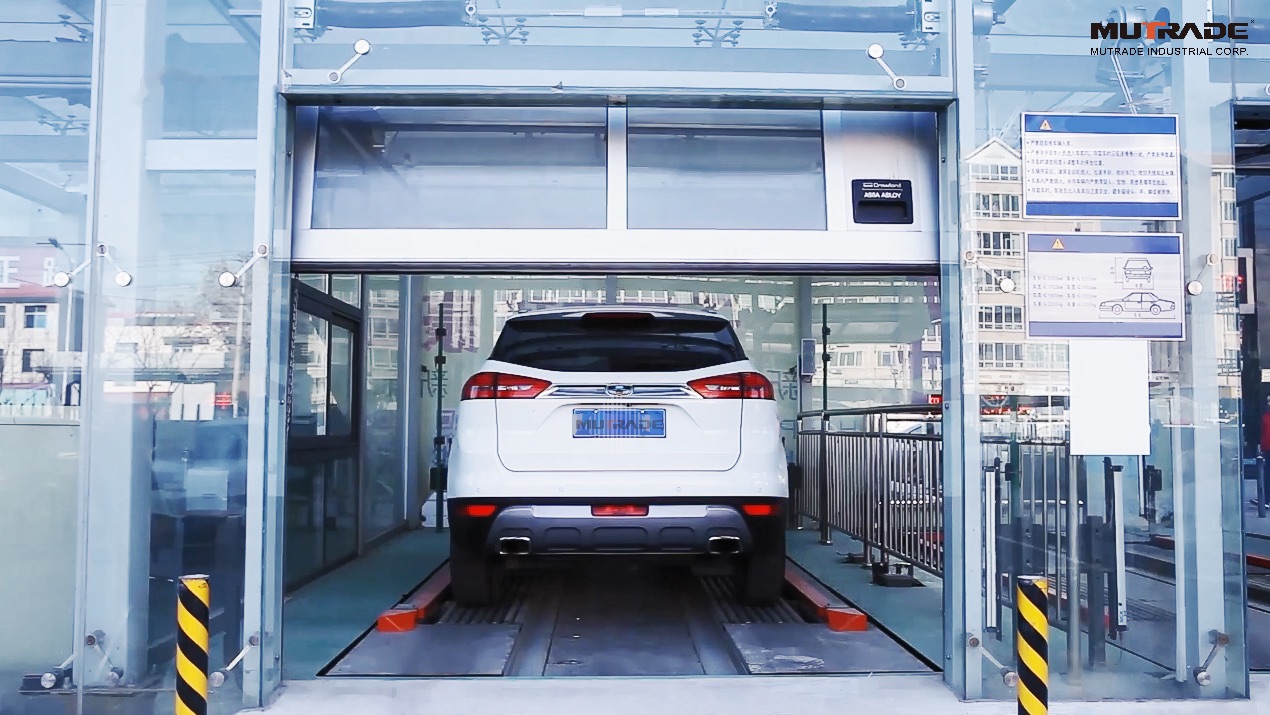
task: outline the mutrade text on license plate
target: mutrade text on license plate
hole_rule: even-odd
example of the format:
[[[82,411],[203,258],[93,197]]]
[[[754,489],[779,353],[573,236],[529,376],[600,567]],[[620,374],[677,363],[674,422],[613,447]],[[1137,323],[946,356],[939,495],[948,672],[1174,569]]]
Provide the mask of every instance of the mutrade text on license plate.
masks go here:
[[[662,409],[574,409],[573,414],[573,437],[578,438],[662,438],[666,436],[666,411]]]

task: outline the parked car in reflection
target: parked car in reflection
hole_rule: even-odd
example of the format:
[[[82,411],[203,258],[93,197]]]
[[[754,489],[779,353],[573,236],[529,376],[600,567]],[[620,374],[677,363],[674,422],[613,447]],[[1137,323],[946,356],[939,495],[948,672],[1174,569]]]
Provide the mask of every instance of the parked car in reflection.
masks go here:
[[[1109,312],[1119,315],[1125,312],[1138,313],[1148,313],[1155,315],[1172,311],[1177,307],[1175,302],[1163,299],[1151,292],[1134,292],[1127,295],[1122,299],[1106,301],[1099,304],[1100,311]]]

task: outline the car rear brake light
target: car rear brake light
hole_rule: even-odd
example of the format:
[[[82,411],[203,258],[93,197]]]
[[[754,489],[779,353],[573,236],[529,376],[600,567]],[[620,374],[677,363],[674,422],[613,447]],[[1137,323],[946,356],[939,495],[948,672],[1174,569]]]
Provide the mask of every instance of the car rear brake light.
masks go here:
[[[653,316],[652,312],[588,312],[582,316],[582,320],[652,320]]]
[[[482,399],[499,399],[534,398],[552,385],[549,381],[523,376],[490,372],[482,372],[474,375],[465,382],[461,395],[461,400]]]
[[[591,509],[592,515],[597,517],[616,516],[646,516],[648,513],[648,506],[644,505],[594,505]]]
[[[773,385],[764,375],[754,372],[744,372],[704,378],[689,382],[688,386],[704,398],[711,399],[775,399]]]
[[[744,504],[742,508],[743,513],[748,516],[755,517],[772,516],[776,511],[775,506],[771,504]]]
[[[471,517],[480,517],[482,518],[491,516],[495,513],[496,509],[495,505],[483,504],[467,504],[462,507],[462,510],[465,515]]]

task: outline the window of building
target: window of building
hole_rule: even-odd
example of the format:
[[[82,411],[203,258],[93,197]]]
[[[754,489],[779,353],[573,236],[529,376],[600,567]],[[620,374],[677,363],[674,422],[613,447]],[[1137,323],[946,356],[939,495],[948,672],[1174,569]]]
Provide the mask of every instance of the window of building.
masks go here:
[[[863,352],[859,350],[852,350],[850,351],[838,351],[831,354],[831,365],[838,367],[860,367],[863,363]]]
[[[929,342],[941,340],[942,334],[942,321],[935,321],[926,327],[923,334],[923,341]]]
[[[979,311],[979,328],[995,330],[1021,330],[1023,326],[1023,308],[1019,306],[980,306]]]
[[[372,317],[370,321],[372,339],[392,339],[398,337],[398,331],[397,326],[398,322],[398,318],[390,318]]]
[[[1221,172],[1222,184],[1222,188],[1231,189],[1235,188],[1235,172],[1223,171],[1225,172]]]
[[[371,367],[377,370],[394,369],[397,367],[397,349],[388,347],[373,347],[370,349]]]
[[[978,251],[983,255],[996,256],[1016,256],[1020,255],[1021,234],[1017,232],[989,231],[977,231]]]
[[[1015,282],[1016,290],[1022,289],[1022,271],[1018,270],[985,269],[978,272],[978,281],[977,285],[979,293],[988,293],[997,291],[999,283],[1004,279],[1008,278]]]
[[[1020,181],[1020,166],[997,164],[971,164],[971,180],[986,181]]]
[[[1026,367],[1031,369],[1050,370],[1066,370],[1069,364],[1068,345],[1060,343],[1031,343],[1026,346]]]
[[[974,216],[984,218],[1017,218],[1021,217],[1020,195],[1016,194],[982,193],[976,193],[974,199]]]
[[[981,367],[1002,368],[1012,368],[1023,367],[1023,345],[1019,343],[998,343],[981,343],[979,347],[979,361]]]
[[[893,350],[887,350],[878,353],[878,365],[881,367],[892,367],[899,366],[902,361],[899,351]]]
[[[27,329],[47,329],[47,306],[40,305],[25,306],[24,313],[24,324]]]
[[[1221,201],[1222,217],[1222,221],[1233,222],[1237,221],[1238,216],[1236,203],[1233,201]]]
[[[35,349],[23,349],[21,355],[21,372],[26,373],[34,372],[37,366],[42,366],[42,362],[41,358],[44,352],[43,350]]]

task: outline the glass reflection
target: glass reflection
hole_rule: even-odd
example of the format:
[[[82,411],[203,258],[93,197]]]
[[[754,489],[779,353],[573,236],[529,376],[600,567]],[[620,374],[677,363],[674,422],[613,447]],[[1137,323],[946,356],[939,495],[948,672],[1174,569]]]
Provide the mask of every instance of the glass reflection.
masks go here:
[[[991,698],[1014,699],[994,661],[1014,668],[1014,587],[1018,576],[1045,575],[1050,592],[1050,701],[1118,698],[1241,697],[1245,691],[1240,543],[1239,334],[1231,274],[1237,237],[1227,123],[1230,86],[1209,71],[1230,60],[1142,55],[1123,62],[1090,54],[1089,22],[1107,17],[1108,6],[1084,1],[1066,4],[1016,3],[1001,17],[1006,23],[974,47],[975,62],[982,64],[973,129],[963,132],[963,202],[972,209],[962,246],[978,258],[966,272],[971,359],[977,359],[979,451],[984,471],[982,498],[985,574],[970,568],[965,578],[984,593],[983,605],[968,603],[968,621],[983,626],[985,650],[965,650],[981,680],[967,689]],[[1122,447],[1140,454],[1091,454],[1073,438],[1073,404],[1091,404],[1085,356],[1100,342],[1028,338],[1026,234],[1077,231],[1088,233],[1183,233],[1187,262],[1215,258],[1200,295],[1188,296],[1186,341],[1129,341],[1115,359],[1142,354],[1141,396],[1146,397],[1141,424],[1131,425],[1129,404],[1108,400],[1098,408],[1123,420],[1124,434],[1140,427],[1145,444]],[[1177,222],[1070,218],[1024,219],[1020,112],[1180,114],[1185,220]],[[1199,679],[1194,669],[1213,653],[1208,672]],[[1131,167],[1117,158],[1101,167],[1112,171]],[[1229,637],[1214,651],[1215,632]],[[1135,148],[1127,137],[1116,148]],[[1115,11],[1144,14],[1141,7]]]
[[[755,110],[674,110],[633,108],[628,111],[628,227],[646,229],[798,229],[823,230],[826,226],[824,159],[819,112]]]
[[[320,115],[313,201],[313,228],[603,228],[606,224],[606,113],[603,108],[519,109],[491,108],[325,108]]]
[[[952,29],[948,3],[943,0],[768,2],[761,0],[656,3],[641,0],[600,8],[578,0],[454,0],[407,5],[289,0],[290,9],[306,12],[313,20],[301,22],[292,36],[288,68],[330,70],[343,65],[355,40],[365,39],[392,55],[395,70],[452,70],[445,76],[427,78],[429,82],[464,84],[457,72],[506,68],[523,71],[608,70],[622,87],[622,73],[633,70],[711,73],[714,86],[777,89],[776,77],[785,74],[886,77],[864,51],[873,42],[885,47],[888,63],[903,77],[947,77],[947,38]],[[388,68],[377,61],[378,49],[359,61],[358,68]],[[674,87],[692,78],[667,77],[663,86]],[[350,74],[345,82],[376,81]],[[825,79],[825,86],[845,86],[847,82]],[[505,81],[472,75],[480,83]],[[871,86],[889,89],[889,82],[877,82]],[[380,82],[393,83],[392,78],[381,75]]]

